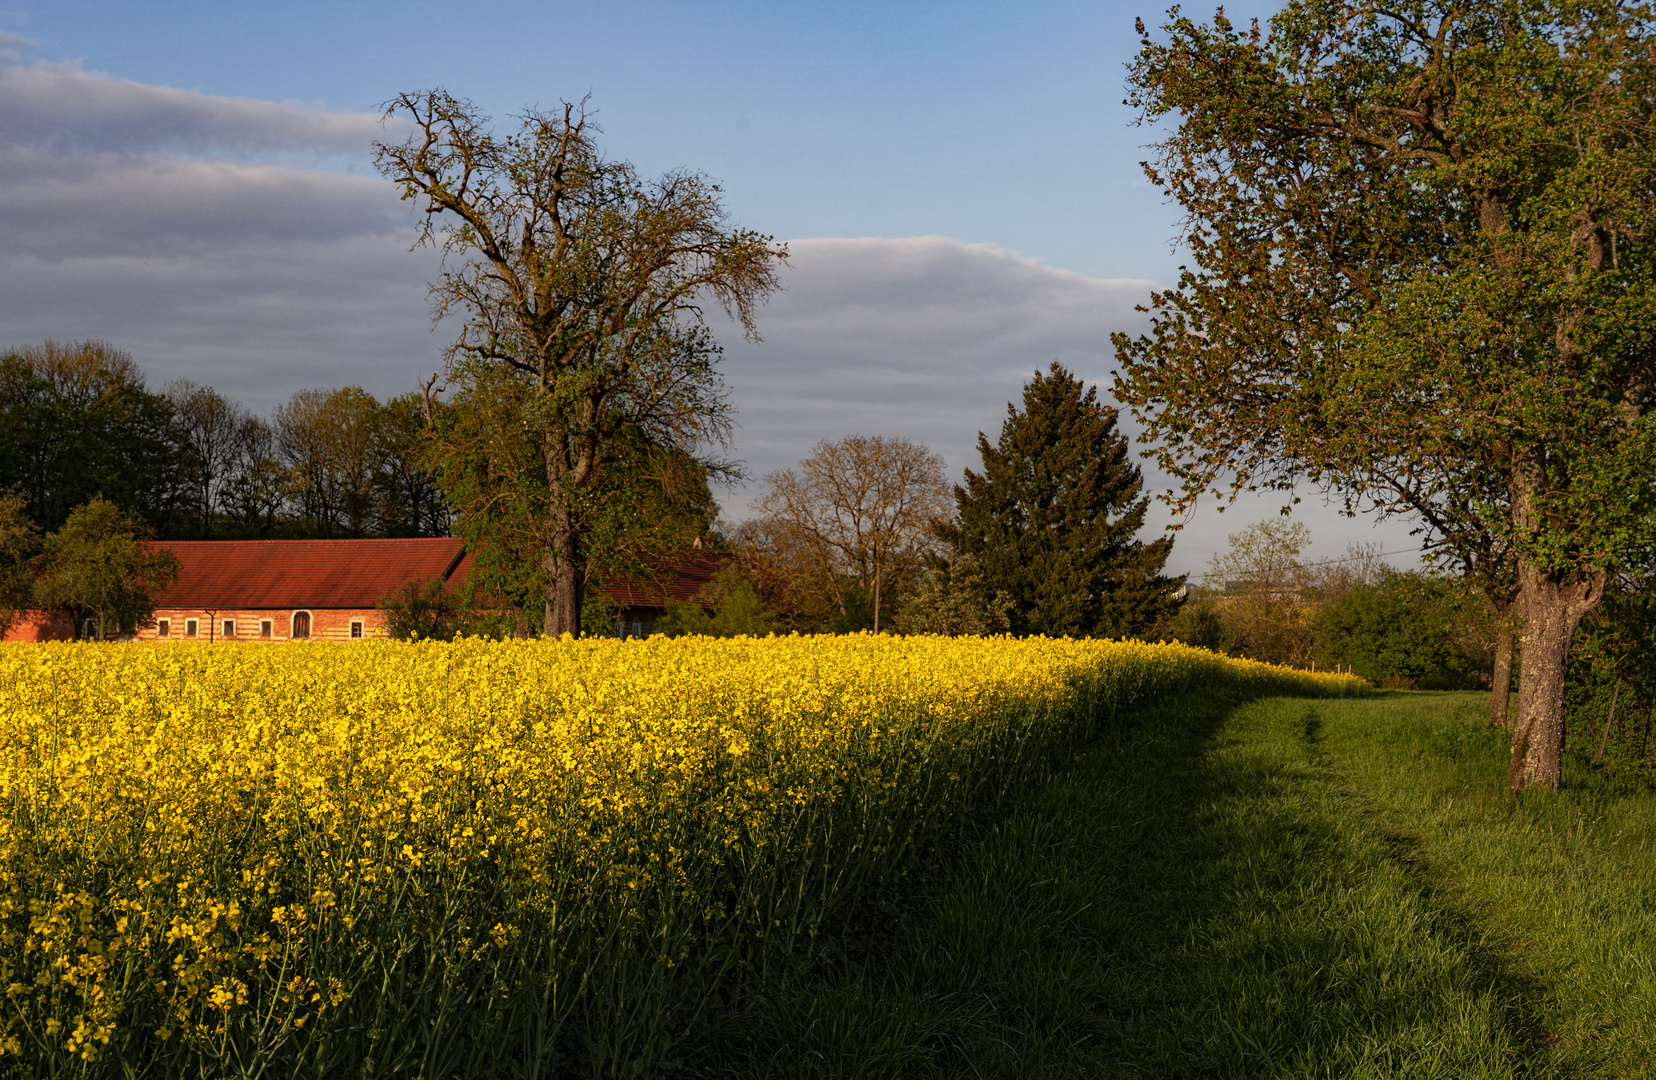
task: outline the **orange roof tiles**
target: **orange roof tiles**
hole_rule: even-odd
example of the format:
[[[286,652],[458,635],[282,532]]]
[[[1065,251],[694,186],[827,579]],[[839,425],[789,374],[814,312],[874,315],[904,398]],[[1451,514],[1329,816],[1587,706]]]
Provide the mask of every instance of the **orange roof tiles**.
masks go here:
[[[219,541],[162,541],[157,546],[171,551],[180,561],[180,574],[157,599],[157,608],[236,609],[285,608],[372,608],[388,592],[410,579],[451,578],[462,568],[463,541],[457,538],[414,538],[406,539]]]

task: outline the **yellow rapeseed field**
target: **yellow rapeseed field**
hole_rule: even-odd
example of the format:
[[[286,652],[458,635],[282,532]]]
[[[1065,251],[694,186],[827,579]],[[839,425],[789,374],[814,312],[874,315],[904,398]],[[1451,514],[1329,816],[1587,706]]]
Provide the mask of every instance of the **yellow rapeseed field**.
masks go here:
[[[17,1075],[640,1075],[661,1067],[694,1017],[780,964],[794,963],[851,918],[870,887],[903,872],[970,810],[1032,781],[1087,741],[1107,737],[1116,712],[1147,696],[1222,686],[1244,693],[1348,693],[1360,680],[1274,669],[1172,644],[863,636],[319,645],[7,645],[0,648],[0,1066]]]

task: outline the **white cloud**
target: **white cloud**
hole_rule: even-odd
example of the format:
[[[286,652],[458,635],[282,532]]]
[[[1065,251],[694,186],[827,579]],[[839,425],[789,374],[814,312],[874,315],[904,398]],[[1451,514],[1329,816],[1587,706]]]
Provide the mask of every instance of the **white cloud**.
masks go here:
[[[294,102],[276,102],[216,96],[192,90],[143,84],[81,69],[75,62],[0,67],[0,144],[92,149],[105,152],[248,153],[284,151],[365,153],[371,141],[384,135],[379,116],[373,113],[321,109]]]
[[[131,351],[158,384],[183,376],[217,386],[263,412],[301,387],[359,382],[380,395],[408,390],[436,365],[441,343],[430,332],[424,285],[437,268],[432,252],[409,253],[413,219],[392,185],[375,178],[307,167],[306,160],[332,160],[347,152],[365,164],[371,139],[384,134],[376,116],[151,87],[59,64],[0,69],[0,346],[44,339],[105,338]]]

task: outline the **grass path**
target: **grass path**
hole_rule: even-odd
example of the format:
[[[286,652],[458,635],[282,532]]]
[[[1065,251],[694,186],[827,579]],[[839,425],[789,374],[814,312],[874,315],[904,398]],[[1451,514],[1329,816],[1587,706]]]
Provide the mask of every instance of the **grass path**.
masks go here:
[[[1092,747],[1065,775],[999,817],[940,877],[921,916],[881,941],[871,957],[780,987],[714,1033],[697,1072],[728,1077],[1066,1076],[1247,1077],[1656,1077],[1656,794],[1613,791],[1577,769],[1565,794],[1515,800],[1503,792],[1503,736],[1480,727],[1477,695],[1395,695],[1359,702],[1181,700],[1136,715],[1110,744]]]

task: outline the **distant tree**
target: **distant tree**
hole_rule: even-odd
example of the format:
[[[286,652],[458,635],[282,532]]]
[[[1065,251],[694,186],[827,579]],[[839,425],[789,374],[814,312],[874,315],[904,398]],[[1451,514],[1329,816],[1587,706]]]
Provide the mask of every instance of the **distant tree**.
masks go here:
[[[1146,543],[1136,539],[1147,515],[1140,471],[1130,460],[1127,439],[1117,431],[1115,410],[1099,404],[1095,391],[1054,361],[1048,373],[1036,372],[1024,388],[1022,409],[1010,404],[997,444],[978,433],[983,473],[966,472],[964,486],[954,487],[955,520],[942,526],[939,535],[956,551],[971,558],[981,570],[983,588],[991,595],[999,589],[1011,598],[1010,621],[1014,633],[1121,637],[1145,633],[1176,606],[1174,595],[1184,578],[1169,579],[1160,575],[1173,543],[1164,537]]]
[[[904,634],[932,634],[952,636],[977,636],[1009,632],[1010,627],[1009,612],[1013,599],[1003,590],[985,597],[978,569],[967,556],[945,554],[931,559],[917,584],[903,602],[894,621],[895,630]]]
[[[949,509],[941,457],[923,446],[901,438],[851,436],[835,442],[820,442],[796,470],[785,470],[765,477],[769,489],[754,505],[776,536],[775,543],[796,552],[803,571],[827,582],[840,582],[841,614],[846,614],[845,598],[853,588],[867,591],[871,630],[882,631],[882,614],[894,592],[916,576],[933,544],[932,523]]]
[[[329,540],[337,536],[360,538],[370,535],[374,529],[375,441],[380,409],[377,399],[360,387],[351,386],[329,391],[309,389],[299,391],[275,412],[276,447],[291,473],[300,517],[313,534]]]
[[[1314,577],[1299,555],[1311,544],[1311,533],[1304,523],[1278,519],[1255,523],[1228,537],[1229,549],[1213,556],[1204,582],[1208,590],[1221,596],[1218,613],[1232,640],[1231,650],[1249,658],[1266,662],[1304,666],[1310,661],[1312,611],[1307,594]]]
[[[392,398],[380,406],[371,434],[371,453],[374,464],[373,481],[377,497],[375,532],[386,537],[448,536],[452,517],[427,458],[427,447],[422,436],[425,423],[423,398],[417,391]]]
[[[87,620],[95,621],[97,639],[103,639],[111,630],[131,632],[152,624],[156,595],[176,577],[179,568],[175,555],[150,543],[148,526],[98,495],[71,512],[62,527],[46,537],[43,570],[36,590],[42,607],[66,611],[74,618],[78,631]]]
[[[1162,636],[1167,639],[1229,655],[1235,650],[1237,643],[1236,635],[1227,625],[1220,613],[1217,601],[1211,596],[1203,596],[1185,601],[1162,628]]]
[[[701,588],[693,602],[670,600],[660,626],[670,637],[687,634],[726,637],[743,635],[762,636],[776,632],[779,628],[777,618],[768,611],[762,595],[743,577],[739,566],[728,564],[719,570],[709,582]]]
[[[440,90],[398,96],[386,105],[386,117],[409,121],[414,132],[403,144],[375,144],[377,167],[425,211],[419,242],[440,246],[457,260],[432,288],[437,315],[461,314],[465,322],[448,355],[447,380],[461,391],[433,432],[433,450],[462,535],[479,539],[478,519],[517,523],[503,544],[539,561],[545,634],[579,633],[586,577],[581,511],[591,489],[605,487],[618,434],[632,431],[665,450],[691,454],[728,436],[728,410],[715,365],[720,350],[703,322],[704,305],[717,302],[755,339],[754,307],[777,288],[776,270],[787,250],[758,233],[728,227],[718,187],[698,174],[678,172],[644,183],[630,164],[604,160],[592,139],[596,129],[578,106],[566,105],[558,114],[526,110],[515,133],[497,136],[477,108]],[[520,486],[498,484],[476,465],[480,432],[465,416],[473,406],[501,419],[513,450],[528,441],[539,453],[533,469],[523,453],[512,462]]]
[[[1360,582],[1319,606],[1313,618],[1314,658],[1324,667],[1342,666],[1384,688],[1463,689],[1473,686],[1474,663],[1457,641],[1456,624],[1463,595],[1452,581],[1415,572],[1401,572],[1387,569],[1371,582]]]
[[[147,391],[143,374],[129,354],[102,341],[60,343],[49,341],[0,356],[0,485],[19,484],[31,519],[46,530],[60,527],[72,509],[99,493],[148,521],[157,532],[166,536],[189,520],[186,463],[167,398]]]
[[[210,539],[226,486],[232,481],[243,438],[243,428],[249,418],[243,408],[212,389],[183,378],[168,385],[165,392],[182,445],[188,456],[184,477],[190,491],[189,505],[197,519],[193,530],[201,539]]]
[[[220,504],[233,534],[244,539],[269,538],[283,522],[294,486],[291,471],[278,459],[274,432],[269,423],[257,416],[245,416],[237,429],[230,475],[220,490]]]
[[[1656,259],[1656,19],[1649,4],[1602,0],[1482,0],[1386,6],[1343,0],[1290,0],[1262,31],[1237,27],[1221,12],[1206,26],[1171,10],[1164,40],[1145,39],[1129,74],[1130,100],[1147,123],[1169,122],[1145,166],[1150,180],[1182,205],[1190,263],[1175,288],[1153,294],[1149,334],[1116,337],[1118,399],[1132,406],[1181,489],[1180,506],[1219,488],[1288,490],[1304,482],[1341,494],[1348,508],[1412,514],[1446,558],[1475,576],[1517,581],[1523,623],[1522,660],[1510,779],[1513,788],[1559,784],[1565,669],[1573,632],[1631,552],[1649,543],[1656,504]]]
[[[25,613],[35,607],[35,571],[29,560],[40,550],[40,532],[26,514],[26,500],[17,487],[0,491],[0,640],[4,637]]]

